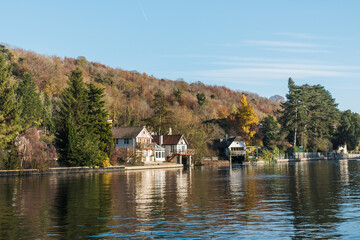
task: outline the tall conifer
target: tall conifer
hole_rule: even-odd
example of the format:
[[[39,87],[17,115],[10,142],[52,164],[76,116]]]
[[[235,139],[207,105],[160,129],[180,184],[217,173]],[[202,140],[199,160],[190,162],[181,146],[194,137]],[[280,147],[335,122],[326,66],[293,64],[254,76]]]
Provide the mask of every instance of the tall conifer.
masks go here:
[[[56,124],[56,145],[60,155],[60,160],[65,164],[71,166],[79,166],[88,165],[86,157],[88,157],[83,153],[88,149],[83,149],[85,143],[83,142],[89,139],[87,130],[85,128],[88,122],[88,96],[85,84],[83,80],[82,72],[79,68],[71,72],[68,82],[69,87],[64,90],[61,97],[61,102]]]
[[[99,140],[99,149],[108,155],[112,152],[113,146],[113,139],[112,134],[111,125],[107,123],[108,113],[105,109],[105,102],[101,99],[103,99],[105,95],[104,93],[105,89],[103,88],[98,88],[95,84],[91,83],[88,86],[88,113],[89,117],[88,126],[88,130],[92,132]]]
[[[104,90],[99,88],[92,84],[87,85],[83,82],[82,71],[79,69],[73,70],[68,82],[69,87],[64,90],[61,100],[60,109],[56,123],[57,127],[56,140],[56,144],[61,157],[62,162],[71,166],[93,166],[100,165],[102,161],[110,154],[112,145],[112,138],[111,127],[107,122],[107,113],[104,108],[105,103],[101,100],[104,96]]]
[[[30,74],[26,73],[21,81],[17,90],[17,95],[22,98],[21,112],[21,122],[24,129],[27,129],[33,127],[37,127],[41,124],[43,107],[40,97],[40,93],[38,92],[35,84]]]
[[[20,121],[20,116],[21,110],[20,106],[22,101],[17,100],[15,94],[16,85],[11,83],[10,78],[10,69],[1,53],[0,55],[0,147],[4,149],[8,149],[14,142],[17,133],[21,130]]]

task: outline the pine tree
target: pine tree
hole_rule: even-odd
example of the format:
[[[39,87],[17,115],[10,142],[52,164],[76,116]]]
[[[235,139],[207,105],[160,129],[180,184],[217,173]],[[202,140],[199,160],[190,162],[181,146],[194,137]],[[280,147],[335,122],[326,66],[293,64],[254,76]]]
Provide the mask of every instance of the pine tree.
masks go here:
[[[35,84],[29,73],[26,73],[23,78],[16,92],[18,96],[22,98],[21,112],[21,122],[24,129],[27,129],[33,127],[37,127],[42,123],[42,118],[43,106],[40,97],[40,93],[38,92]]]
[[[299,120],[300,102],[300,98],[299,87],[295,85],[294,81],[290,78],[289,77],[288,84],[289,92],[286,96],[287,100],[288,101],[281,103],[282,109],[280,112],[281,116],[279,120],[282,126],[282,131],[288,133],[292,133],[293,139],[292,144],[293,142],[293,146],[297,146],[297,137],[299,125]]]
[[[261,122],[262,126],[261,130],[263,134],[263,144],[266,148],[270,148],[271,149],[273,145],[274,147],[275,142],[279,140],[279,128],[278,124],[276,120],[273,116],[269,115],[268,116],[264,118]]]
[[[92,84],[87,85],[83,82],[82,71],[77,69],[72,72],[68,82],[69,87],[64,90],[61,101],[60,109],[57,120],[56,144],[60,154],[62,162],[70,166],[99,166],[104,159],[109,156],[112,150],[113,143],[111,127],[107,122],[108,113],[105,110],[105,103],[102,99],[104,96],[104,89],[99,88]]]
[[[50,99],[49,95],[45,93],[43,93],[43,103],[42,122],[42,126],[45,130],[45,134],[53,134],[55,130],[55,127],[53,119],[53,107],[52,102]]]
[[[89,111],[88,94],[85,83],[83,81],[82,72],[79,68],[71,72],[68,83],[69,87],[64,90],[61,99],[60,109],[57,120],[56,125],[57,130],[56,135],[56,145],[60,155],[60,160],[65,164],[71,166],[92,166],[99,165],[101,161],[101,152],[99,148],[99,141],[90,129],[87,129],[90,121],[88,111]]]
[[[109,156],[113,149],[113,141],[111,125],[107,123],[108,113],[105,109],[105,103],[102,99],[105,97],[104,90],[106,89],[96,87],[92,82],[88,86],[88,107],[89,121],[88,130],[92,132],[98,138],[100,146],[99,145],[100,150],[107,154]]]
[[[282,131],[293,139],[293,146],[297,145],[299,138],[302,146],[306,149],[310,146],[312,151],[323,150],[328,150],[331,146],[330,138],[331,139],[337,124],[339,115],[338,112],[337,105],[329,92],[325,90],[322,86],[318,85],[313,86],[309,85],[296,86],[290,77],[289,82],[289,92],[287,95],[287,101],[282,104],[281,117],[278,119],[282,126]]]
[[[0,147],[5,150],[9,148],[14,142],[15,138],[17,134],[21,129],[20,121],[21,107],[21,100],[16,99],[15,93],[16,85],[11,83],[10,78],[11,76],[9,67],[6,63],[4,58],[0,53]]]

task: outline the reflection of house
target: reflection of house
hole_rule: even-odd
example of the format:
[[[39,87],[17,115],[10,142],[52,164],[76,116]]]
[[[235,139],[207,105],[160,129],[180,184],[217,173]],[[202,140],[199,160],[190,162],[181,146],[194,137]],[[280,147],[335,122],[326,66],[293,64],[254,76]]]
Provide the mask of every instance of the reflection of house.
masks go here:
[[[171,161],[175,159],[177,163],[183,163],[183,157],[190,165],[191,163],[191,156],[195,154],[193,149],[187,149],[188,143],[184,136],[182,135],[161,135],[159,136],[153,136],[153,140],[157,145],[162,146],[165,148],[165,155],[168,161]]]
[[[145,127],[120,127],[112,129],[113,137],[115,141],[116,147],[117,148],[127,149],[129,151],[133,151],[136,155],[141,157],[141,161],[145,162],[154,161],[154,155],[155,145],[152,141],[152,137]]]
[[[245,157],[246,153],[245,148],[246,150],[246,145],[242,138],[238,136],[237,137],[233,137],[220,139],[211,139],[208,143],[208,147],[215,151],[218,155],[219,156],[225,157],[229,159],[230,161],[234,160],[243,161]]]

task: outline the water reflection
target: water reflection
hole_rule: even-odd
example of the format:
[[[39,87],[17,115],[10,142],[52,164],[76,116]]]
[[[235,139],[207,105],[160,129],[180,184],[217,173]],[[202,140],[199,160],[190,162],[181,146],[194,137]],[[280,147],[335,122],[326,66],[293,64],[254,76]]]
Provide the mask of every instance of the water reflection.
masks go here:
[[[153,170],[113,173],[83,174],[0,178],[0,239],[40,239],[59,238],[65,239],[82,238],[178,238],[237,238],[244,237],[252,239],[293,238],[339,238],[360,236],[356,230],[359,223],[360,212],[359,161],[328,161],[288,164],[230,167],[206,167],[195,169]]]

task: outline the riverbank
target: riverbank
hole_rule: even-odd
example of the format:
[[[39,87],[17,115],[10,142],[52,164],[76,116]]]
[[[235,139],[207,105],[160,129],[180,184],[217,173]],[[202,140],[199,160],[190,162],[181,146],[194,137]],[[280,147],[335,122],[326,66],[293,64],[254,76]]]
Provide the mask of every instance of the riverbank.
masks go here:
[[[266,164],[281,163],[285,163],[304,162],[311,161],[332,160],[353,160],[360,159],[360,154],[342,154],[330,155],[326,156],[320,155],[314,155],[305,157],[283,158],[275,158],[275,160],[269,161],[260,160],[246,161],[241,164],[242,165],[261,165]],[[203,162],[203,165],[206,166],[218,165],[219,166],[228,165],[230,164],[229,160],[208,160]]]
[[[285,158],[275,158],[276,162],[280,163],[285,162],[293,162],[310,161],[329,160],[343,160],[360,159],[360,154],[335,154],[333,155],[329,155],[325,156],[321,155],[319,156],[303,157]]]
[[[139,166],[123,166],[125,165],[117,166],[111,166],[107,168],[103,168],[81,167],[60,167],[52,168],[45,170],[33,169],[11,170],[0,170],[0,176],[22,176],[33,175],[56,174],[78,173],[97,172],[108,172],[121,171],[144,170],[153,169],[176,168],[183,168],[183,164],[163,163],[156,164],[152,164]]]

